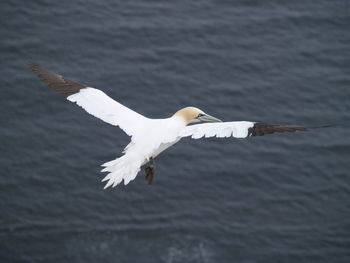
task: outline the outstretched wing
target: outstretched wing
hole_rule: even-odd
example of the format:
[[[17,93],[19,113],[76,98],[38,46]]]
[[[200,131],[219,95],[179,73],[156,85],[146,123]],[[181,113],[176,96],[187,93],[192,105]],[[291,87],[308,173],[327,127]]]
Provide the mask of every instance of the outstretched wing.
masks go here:
[[[103,92],[102,91],[68,79],[62,76],[49,71],[43,67],[35,63],[30,63],[29,66],[32,71],[37,74],[42,81],[48,84],[49,87],[66,96],[69,101],[76,103],[89,113],[94,116],[106,122],[115,126],[118,126],[130,136],[133,136],[148,119],[142,115],[132,110],[112,99]]]
[[[278,124],[272,124],[259,122],[239,121],[234,122],[210,123],[199,124],[190,126],[186,126],[180,133],[180,137],[185,137],[190,136],[195,139],[212,137],[219,137],[217,138],[228,137],[245,138],[251,136],[260,136],[277,132],[285,132],[306,131],[310,129],[317,128],[322,128],[320,127],[291,126],[280,125]],[[328,127],[327,125],[322,127]]]

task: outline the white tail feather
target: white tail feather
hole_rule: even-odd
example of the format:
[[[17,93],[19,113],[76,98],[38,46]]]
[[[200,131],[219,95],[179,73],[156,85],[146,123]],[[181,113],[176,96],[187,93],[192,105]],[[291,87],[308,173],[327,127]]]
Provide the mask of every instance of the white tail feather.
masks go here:
[[[103,172],[109,172],[102,180],[102,182],[109,180],[108,181],[104,188],[105,189],[111,186],[114,187],[121,183],[124,179],[124,184],[127,185],[131,181],[135,179],[137,175],[140,170],[140,166],[142,165],[142,160],[138,157],[131,154],[126,154],[121,157],[106,163],[101,166],[106,167],[100,171]]]

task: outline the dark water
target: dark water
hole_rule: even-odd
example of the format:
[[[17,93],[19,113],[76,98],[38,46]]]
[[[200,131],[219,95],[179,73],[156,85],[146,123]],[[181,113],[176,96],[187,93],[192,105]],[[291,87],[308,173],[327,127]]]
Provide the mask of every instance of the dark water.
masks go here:
[[[287,1],[209,1],[96,1],[48,1],[4,1],[0,3],[1,36],[0,157],[0,262],[350,262],[350,46],[350,4],[349,0]],[[102,190],[100,164],[117,157],[128,142],[128,137],[119,130],[89,115],[43,85],[24,65],[26,59],[34,59],[52,70],[102,90],[117,100],[149,117],[167,117],[183,106],[194,105],[223,120],[247,120],[309,125],[338,124],[337,127],[304,133],[272,135],[247,140],[229,139],[184,140],[156,158],[157,172],[153,186],[148,186],[142,174],[126,187]]]

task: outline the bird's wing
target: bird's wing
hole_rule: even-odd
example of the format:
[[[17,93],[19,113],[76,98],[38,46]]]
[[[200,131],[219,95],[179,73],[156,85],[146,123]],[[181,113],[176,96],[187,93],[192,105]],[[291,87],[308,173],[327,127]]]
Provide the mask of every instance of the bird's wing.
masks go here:
[[[180,137],[185,137],[190,136],[194,139],[213,137],[223,138],[224,137],[228,137],[245,138],[251,136],[260,136],[277,132],[287,132],[304,131],[315,128],[320,128],[322,127],[290,126],[258,122],[240,121],[233,122],[211,123],[198,124],[190,126],[186,126],[180,133]],[[321,126],[324,127],[329,127],[327,126]]]
[[[49,71],[43,67],[35,63],[30,63],[29,66],[32,71],[37,74],[42,81],[48,84],[49,87],[66,96],[69,101],[74,102],[80,106],[90,114],[106,122],[115,126],[118,126],[130,136],[134,135],[148,118],[132,110],[112,99],[103,92],[102,91],[68,79],[62,76]]]

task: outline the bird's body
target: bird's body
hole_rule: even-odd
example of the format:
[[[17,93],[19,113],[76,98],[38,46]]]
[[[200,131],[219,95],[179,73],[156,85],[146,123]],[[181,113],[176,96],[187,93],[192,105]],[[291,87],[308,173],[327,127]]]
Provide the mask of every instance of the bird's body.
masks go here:
[[[179,135],[181,130],[186,126],[185,122],[176,116],[173,117],[164,119],[148,119],[144,125],[132,139],[132,141],[126,146],[123,156],[107,163],[103,164],[105,167],[102,171],[111,172],[102,181],[109,180],[105,187],[112,185],[117,185],[123,178],[125,185],[135,178],[140,169],[140,167],[148,163],[151,158],[155,158],[162,152],[174,144],[182,138]]]
[[[182,138],[189,136],[195,139],[206,137],[228,137],[245,138],[251,136],[260,136],[266,134],[277,132],[285,132],[304,131],[308,129],[317,127],[291,126],[245,121],[223,122],[205,113],[200,109],[193,107],[186,107],[179,110],[169,118],[161,119],[150,119],[130,109],[109,97],[103,92],[99,90],[65,78],[57,74],[48,71],[44,68],[37,64],[31,63],[30,67],[33,72],[37,73],[41,80],[45,82],[53,89],[67,96],[68,100],[79,105],[89,113],[102,120],[115,126],[119,126],[123,131],[131,137],[131,141],[125,148],[121,157],[103,164],[104,168],[102,171],[108,173],[102,181],[107,181],[105,188],[117,185],[123,181],[125,185],[135,178],[139,172],[142,166],[150,162],[152,163],[147,171],[148,182],[152,182],[153,174],[153,159],[162,152],[176,143]]]

